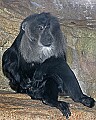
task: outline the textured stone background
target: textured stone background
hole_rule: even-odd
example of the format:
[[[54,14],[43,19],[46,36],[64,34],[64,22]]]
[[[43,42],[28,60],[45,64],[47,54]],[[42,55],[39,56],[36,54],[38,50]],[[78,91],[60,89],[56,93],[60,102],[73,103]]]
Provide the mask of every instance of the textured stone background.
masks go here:
[[[67,39],[67,43],[68,47],[67,51],[68,63],[75,73],[78,79],[83,91],[90,96],[94,97],[96,101],[96,1],[94,0],[0,0],[0,90],[3,91],[12,91],[8,85],[8,80],[3,76],[1,66],[1,61],[3,52],[11,45],[17,35],[19,31],[19,27],[22,20],[27,16],[34,13],[39,13],[44,11],[46,12],[50,12],[54,15],[57,16],[60,22],[62,31],[64,32],[65,36]],[[94,109],[96,113],[96,108],[94,108],[91,115],[90,120],[96,120],[96,118],[94,115]],[[14,102],[15,98],[11,96],[15,94],[9,94],[10,97],[6,98],[6,93],[3,97],[8,100],[11,98]],[[84,115],[82,112],[85,111],[85,113],[87,113],[87,117],[90,116],[90,110],[86,112],[86,110],[85,109],[82,111],[82,108],[80,112]],[[4,103],[3,108],[5,104],[6,106],[6,101],[4,102],[2,96],[2,92],[0,98],[2,104],[3,101]],[[79,116],[79,118],[74,118],[74,120],[80,120],[80,116],[77,111],[79,110],[76,111]],[[23,98],[21,94],[21,102]],[[11,108],[14,104],[13,102]],[[81,118],[82,120],[86,118]],[[3,111],[2,109],[2,113],[3,115]],[[1,120],[3,120],[3,118],[0,119]],[[36,118],[36,120],[40,119]]]

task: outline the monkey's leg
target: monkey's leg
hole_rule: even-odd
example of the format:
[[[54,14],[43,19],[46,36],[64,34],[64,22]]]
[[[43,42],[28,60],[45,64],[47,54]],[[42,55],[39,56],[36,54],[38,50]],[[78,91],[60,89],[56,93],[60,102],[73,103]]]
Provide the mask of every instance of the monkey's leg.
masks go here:
[[[56,82],[55,83],[54,79],[50,78],[48,78],[46,83],[45,86],[45,90],[43,96],[42,102],[47,105],[58,108],[62,113],[65,117],[66,116],[67,119],[71,114],[70,110],[69,109],[68,103],[62,101],[58,101],[58,93],[59,89],[58,91],[58,86]]]
[[[95,103],[94,99],[83,94],[83,93],[75,76],[73,72],[65,61],[62,61],[62,62],[58,64],[59,65],[54,67],[54,71],[51,71],[51,72],[56,74],[63,80],[64,90],[67,91],[68,94],[74,101],[79,102],[88,107],[93,107]]]

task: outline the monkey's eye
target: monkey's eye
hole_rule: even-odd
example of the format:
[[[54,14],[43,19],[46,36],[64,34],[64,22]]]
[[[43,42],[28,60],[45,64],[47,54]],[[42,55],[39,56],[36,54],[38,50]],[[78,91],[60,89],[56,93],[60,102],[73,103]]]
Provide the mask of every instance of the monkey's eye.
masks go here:
[[[39,30],[43,30],[44,28],[44,26],[40,25],[39,26]]]

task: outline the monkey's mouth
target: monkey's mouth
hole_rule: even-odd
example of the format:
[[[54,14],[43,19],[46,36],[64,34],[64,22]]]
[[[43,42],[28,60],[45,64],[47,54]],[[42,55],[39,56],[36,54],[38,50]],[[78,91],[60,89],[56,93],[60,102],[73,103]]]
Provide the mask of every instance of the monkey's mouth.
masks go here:
[[[43,61],[44,61],[54,55],[54,50],[55,52],[54,47],[50,46],[51,47],[46,47],[44,46],[40,48],[39,54],[39,58]]]
[[[49,47],[44,47],[43,45],[41,52],[42,50],[43,55],[47,56],[51,56],[49,55],[52,54],[52,50],[51,46]]]

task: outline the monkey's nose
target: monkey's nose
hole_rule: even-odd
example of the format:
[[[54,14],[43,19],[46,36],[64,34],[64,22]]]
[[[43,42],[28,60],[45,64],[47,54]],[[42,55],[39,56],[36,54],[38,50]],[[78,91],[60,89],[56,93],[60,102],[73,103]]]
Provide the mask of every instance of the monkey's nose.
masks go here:
[[[47,38],[43,39],[40,41],[42,45],[46,47],[50,47],[52,44],[52,39],[45,39]]]

